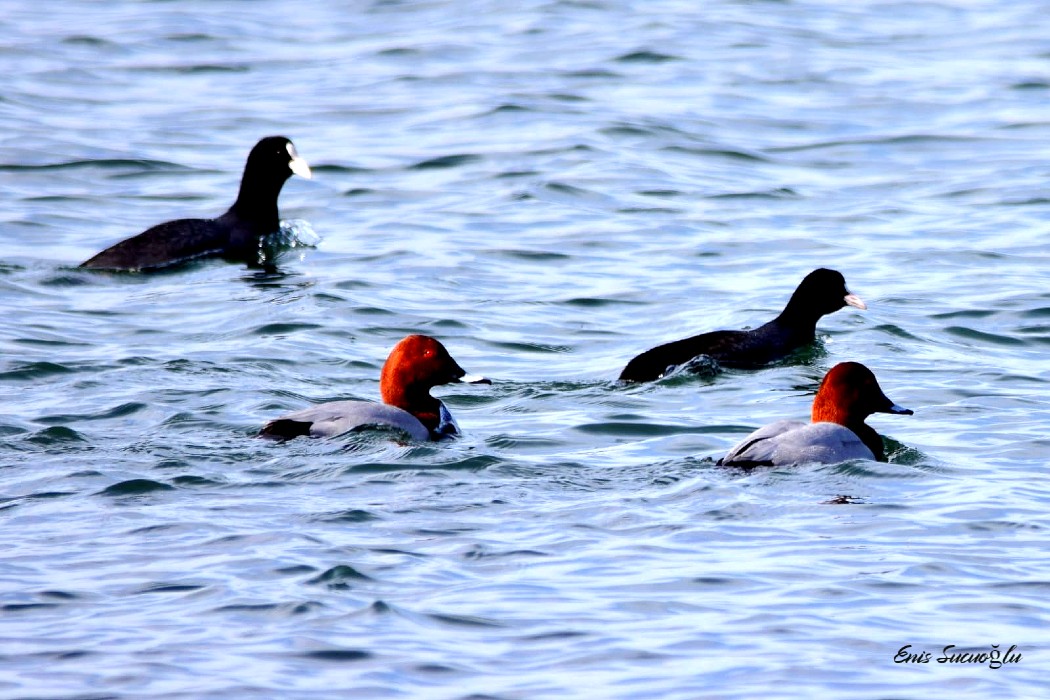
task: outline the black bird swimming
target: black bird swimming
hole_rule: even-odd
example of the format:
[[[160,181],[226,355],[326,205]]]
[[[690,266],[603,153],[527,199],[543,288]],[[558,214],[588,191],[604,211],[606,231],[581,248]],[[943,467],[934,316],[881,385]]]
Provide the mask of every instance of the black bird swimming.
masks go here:
[[[658,379],[676,367],[702,355],[710,357],[722,366],[737,368],[756,368],[777,360],[814,340],[816,322],[823,316],[850,305],[863,310],[867,308],[863,301],[847,289],[843,275],[835,270],[819,268],[806,276],[798,286],[780,315],[771,321],[753,330],[719,330],[668,343],[646,351],[630,361],[620,375],[620,380],[641,382]]]
[[[203,257],[221,257],[250,262],[257,262],[260,238],[279,230],[278,196],[285,182],[294,173],[308,179],[312,176],[308,164],[298,155],[292,141],[282,136],[272,136],[261,139],[251,151],[247,159],[237,199],[227,212],[214,219],[180,219],[158,224],[139,234],[109,247],[80,265],[85,268],[134,271],[156,269]]]

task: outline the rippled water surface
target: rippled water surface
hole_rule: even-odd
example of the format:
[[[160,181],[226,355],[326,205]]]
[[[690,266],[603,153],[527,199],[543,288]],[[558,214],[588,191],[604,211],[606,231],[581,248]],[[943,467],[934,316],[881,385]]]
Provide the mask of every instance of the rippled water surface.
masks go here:
[[[1048,664],[1050,388],[1049,197],[1050,9],[1045,2],[579,2],[0,2],[0,186],[0,519],[0,696],[14,698],[813,698],[1045,697]],[[80,272],[75,265],[103,247],[166,219],[220,214],[234,198],[245,154],[261,135],[288,134],[314,169],[314,180],[290,179],[280,201],[288,226],[321,241],[286,251],[275,274],[217,261],[148,276]],[[395,341],[414,331],[438,336],[466,370],[494,378],[494,385],[438,388],[466,434],[445,444],[407,445],[381,433],[276,444],[252,438],[268,418],[324,400],[378,397],[378,370]],[[801,277],[819,265],[839,269],[870,310],[845,309],[823,319],[816,346],[769,370],[671,378],[628,388],[614,381],[627,359],[652,345],[715,328],[754,326],[775,316]],[[713,463],[748,431],[774,419],[806,416],[819,378],[844,359],[868,363],[889,396],[916,415],[873,417],[891,460],[740,472]],[[1019,663],[937,663],[946,644],[971,653],[1018,645]],[[929,663],[893,663],[900,647],[932,652]]]

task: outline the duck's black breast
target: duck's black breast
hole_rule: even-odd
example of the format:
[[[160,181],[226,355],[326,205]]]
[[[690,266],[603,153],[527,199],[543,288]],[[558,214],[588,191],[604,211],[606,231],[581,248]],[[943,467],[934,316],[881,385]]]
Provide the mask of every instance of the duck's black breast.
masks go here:
[[[156,269],[181,263],[192,259],[223,254],[229,245],[232,227],[221,219],[180,219],[159,224],[133,237],[111,246],[81,264],[83,268],[122,270],[143,270]]]

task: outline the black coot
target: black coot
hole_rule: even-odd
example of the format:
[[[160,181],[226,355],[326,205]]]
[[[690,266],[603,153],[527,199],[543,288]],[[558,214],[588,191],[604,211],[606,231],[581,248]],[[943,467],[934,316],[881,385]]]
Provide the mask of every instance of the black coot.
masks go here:
[[[306,178],[312,177],[307,162],[299,157],[292,142],[283,136],[272,136],[260,140],[248,155],[237,199],[227,212],[214,219],[182,219],[165,222],[110,247],[81,264],[85,268],[135,271],[162,268],[201,257],[222,257],[250,262],[257,261],[260,237],[276,232],[279,227],[277,200],[285,181],[294,173]]]
[[[835,270],[820,268],[808,274],[798,286],[784,309],[777,318],[753,330],[723,330],[710,332],[662,345],[644,352],[630,361],[620,375],[620,380],[641,382],[658,379],[672,369],[702,355],[710,357],[723,366],[739,368],[755,368],[783,358],[793,351],[815,340],[815,323],[823,316],[849,305],[861,309],[866,309],[864,302],[847,289],[843,275]]]

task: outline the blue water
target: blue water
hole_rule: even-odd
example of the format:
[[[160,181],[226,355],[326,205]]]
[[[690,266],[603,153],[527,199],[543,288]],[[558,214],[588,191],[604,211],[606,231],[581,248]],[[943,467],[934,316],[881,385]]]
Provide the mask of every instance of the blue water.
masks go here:
[[[1050,383],[1050,197],[1050,7],[1044,2],[442,2],[0,2],[0,315],[0,519],[0,696],[7,698],[1044,698],[1048,674]],[[232,201],[249,147],[266,134],[287,134],[314,169],[314,180],[290,179],[281,197],[281,214],[308,245],[287,250],[275,274],[217,261],[150,276],[85,273],[74,266],[102,248],[168,218],[219,215]],[[378,397],[378,370],[396,340],[415,331],[438,336],[467,371],[493,377],[494,385],[438,388],[466,434],[446,444],[404,445],[383,434],[275,444],[251,437],[268,418],[324,400]],[[622,387],[613,381],[628,359],[647,347],[707,330],[754,326],[775,316],[802,276],[819,265],[837,268],[870,310],[845,309],[823,319],[816,347],[769,369]],[[740,471],[713,465],[745,433],[776,418],[804,418],[822,374],[845,359],[867,363],[891,398],[916,414],[870,419],[887,438],[889,462]],[[1017,663],[938,663],[944,647],[985,651],[1020,651]],[[932,652],[928,664],[893,662],[902,646]]]

